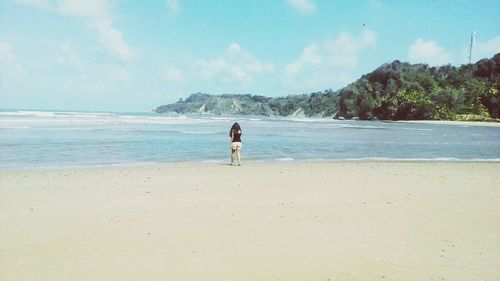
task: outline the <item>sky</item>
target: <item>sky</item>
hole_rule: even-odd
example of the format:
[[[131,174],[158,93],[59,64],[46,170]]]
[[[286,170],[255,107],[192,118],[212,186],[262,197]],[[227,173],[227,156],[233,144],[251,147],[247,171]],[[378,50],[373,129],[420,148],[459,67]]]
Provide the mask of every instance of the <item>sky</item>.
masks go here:
[[[396,60],[433,65],[459,65],[467,63],[471,33],[475,32],[472,62],[500,53],[500,1],[424,0],[417,1],[393,0],[177,0],[0,0],[0,109],[80,110],[104,111],[141,112],[188,97],[191,93],[201,92],[213,94],[232,93],[278,96],[309,93],[329,89],[340,89],[381,65]]]

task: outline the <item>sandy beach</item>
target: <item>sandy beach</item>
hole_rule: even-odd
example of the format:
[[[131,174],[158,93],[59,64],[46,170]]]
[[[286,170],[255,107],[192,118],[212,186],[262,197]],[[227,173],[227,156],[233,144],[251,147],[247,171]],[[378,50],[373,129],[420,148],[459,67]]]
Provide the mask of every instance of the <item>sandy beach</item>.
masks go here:
[[[56,170],[0,171],[0,280],[328,280],[500,280],[500,163],[345,163],[253,163],[239,167],[217,164],[187,164],[133,167],[114,167]]]
[[[411,124],[426,124],[445,125],[449,125],[468,126],[473,126],[494,127],[500,127],[500,122],[489,122],[467,121],[461,121],[439,120],[400,120],[398,121],[382,121],[385,122],[408,123]]]

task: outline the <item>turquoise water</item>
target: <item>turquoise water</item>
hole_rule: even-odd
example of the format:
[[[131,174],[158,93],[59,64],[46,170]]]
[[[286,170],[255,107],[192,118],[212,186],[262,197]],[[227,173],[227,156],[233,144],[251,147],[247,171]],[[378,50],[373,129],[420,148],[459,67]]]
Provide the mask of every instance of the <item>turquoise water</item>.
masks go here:
[[[57,168],[108,165],[121,165],[155,163],[192,162],[227,163],[229,158],[229,128],[235,122],[239,122],[243,131],[242,139],[243,145],[242,153],[243,161],[440,161],[477,161],[500,162],[500,128],[476,126],[396,123],[391,122],[334,120],[330,119],[299,119],[264,117],[232,117],[201,115],[160,115],[152,113],[127,113],[28,111],[13,111],[1,110],[0,115],[0,169]]]

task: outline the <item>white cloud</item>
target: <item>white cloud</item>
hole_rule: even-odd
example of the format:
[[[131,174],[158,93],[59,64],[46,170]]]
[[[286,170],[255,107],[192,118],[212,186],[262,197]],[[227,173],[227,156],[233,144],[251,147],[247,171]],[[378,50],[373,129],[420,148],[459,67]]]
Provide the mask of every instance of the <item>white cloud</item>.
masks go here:
[[[103,48],[116,57],[122,60],[131,60],[134,56],[134,50],[126,43],[122,32],[112,25],[111,15],[108,0],[61,0],[56,5],[46,0],[16,0],[18,3],[31,5],[39,8],[48,9],[63,15],[79,18],[88,24],[86,25],[95,32],[97,40]]]
[[[287,2],[291,7],[300,12],[305,14],[309,14],[315,12],[317,8],[315,2],[312,0],[287,0]]]
[[[128,81],[130,80],[130,76],[128,71],[126,68],[118,66],[112,66],[107,69],[107,76],[110,78],[108,79],[124,82],[124,81]]]
[[[129,60],[133,58],[134,54],[133,50],[127,45],[123,38],[122,32],[113,27],[111,21],[106,19],[102,20],[95,20],[89,25],[94,28],[97,32],[97,36],[100,43],[103,47],[113,54],[119,58],[123,60]]]
[[[86,1],[78,0],[62,0],[58,5],[59,12],[66,15],[87,18],[108,18],[108,4],[107,0],[84,0]]]
[[[58,61],[62,64],[67,66],[79,68],[82,67],[82,63],[78,55],[77,55],[73,52],[73,48],[70,42],[65,42],[60,45],[60,53],[58,57]]]
[[[252,86],[255,76],[272,72],[274,68],[273,64],[269,63],[263,62],[250,53],[244,50],[236,43],[231,43],[222,56],[217,58],[207,60],[203,59],[197,61],[196,65],[200,75],[206,81],[220,83],[233,86],[240,89],[247,89]]]
[[[175,16],[176,15],[180,12],[181,7],[178,1],[179,0],[166,0],[166,3],[167,9],[171,15]]]
[[[25,66],[22,64],[17,62],[14,55],[11,50],[11,46],[8,43],[0,41],[0,83],[3,78],[8,79],[18,79],[23,77],[27,72]]]
[[[14,60],[14,56],[11,50],[11,49],[10,45],[4,42],[0,41],[0,61],[5,61],[5,62]]]
[[[15,0],[16,3],[22,4],[34,6],[41,9],[45,9],[47,10],[52,8],[52,4],[49,1],[45,0]]]
[[[23,76],[27,74],[27,71],[24,65],[17,63],[19,64],[15,64],[11,72],[12,75],[14,75],[14,77],[18,77]]]
[[[319,52],[317,44],[313,44],[310,46],[305,48],[302,54],[300,59],[305,63],[307,63],[313,65],[319,65],[322,61],[321,55],[317,52]]]
[[[300,60],[298,60],[288,64],[285,68],[285,74],[287,77],[288,78],[294,78],[300,74],[302,72],[303,64]]]
[[[186,81],[185,76],[183,71],[174,67],[166,67],[163,72],[163,77],[166,82],[174,84],[185,84]]]
[[[482,42],[478,41],[474,44],[472,56],[477,59],[490,58],[495,54],[500,52],[500,36],[495,37],[489,40],[490,41]]]
[[[59,3],[58,8],[59,12],[65,15],[79,17],[87,21],[88,26],[96,32],[98,42],[109,52],[121,60],[129,60],[133,58],[134,53],[132,49],[125,41],[123,37],[123,33],[112,25],[112,21],[109,14],[109,4],[107,0],[87,0],[83,1],[79,0],[63,0]]]
[[[425,63],[431,65],[442,65],[447,64],[452,62],[452,55],[448,52],[435,41],[426,41],[420,38],[419,38],[409,47],[408,60],[412,63]]]
[[[342,32],[335,40],[328,40],[318,43],[313,43],[305,48],[299,58],[285,66],[282,77],[282,81],[288,88],[304,90],[315,90],[323,88],[329,88],[342,83],[346,83],[352,80],[352,74],[358,65],[358,55],[365,49],[376,45],[377,35],[374,31],[365,30],[359,36],[355,36],[347,32]]]

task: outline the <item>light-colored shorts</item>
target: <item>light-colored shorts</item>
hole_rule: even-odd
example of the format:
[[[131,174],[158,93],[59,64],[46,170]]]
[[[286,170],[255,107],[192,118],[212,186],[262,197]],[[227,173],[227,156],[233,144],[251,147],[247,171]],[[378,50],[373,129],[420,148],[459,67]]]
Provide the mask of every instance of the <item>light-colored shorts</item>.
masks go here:
[[[231,148],[232,150],[241,149],[242,145],[242,143],[240,142],[232,142],[231,144]]]

